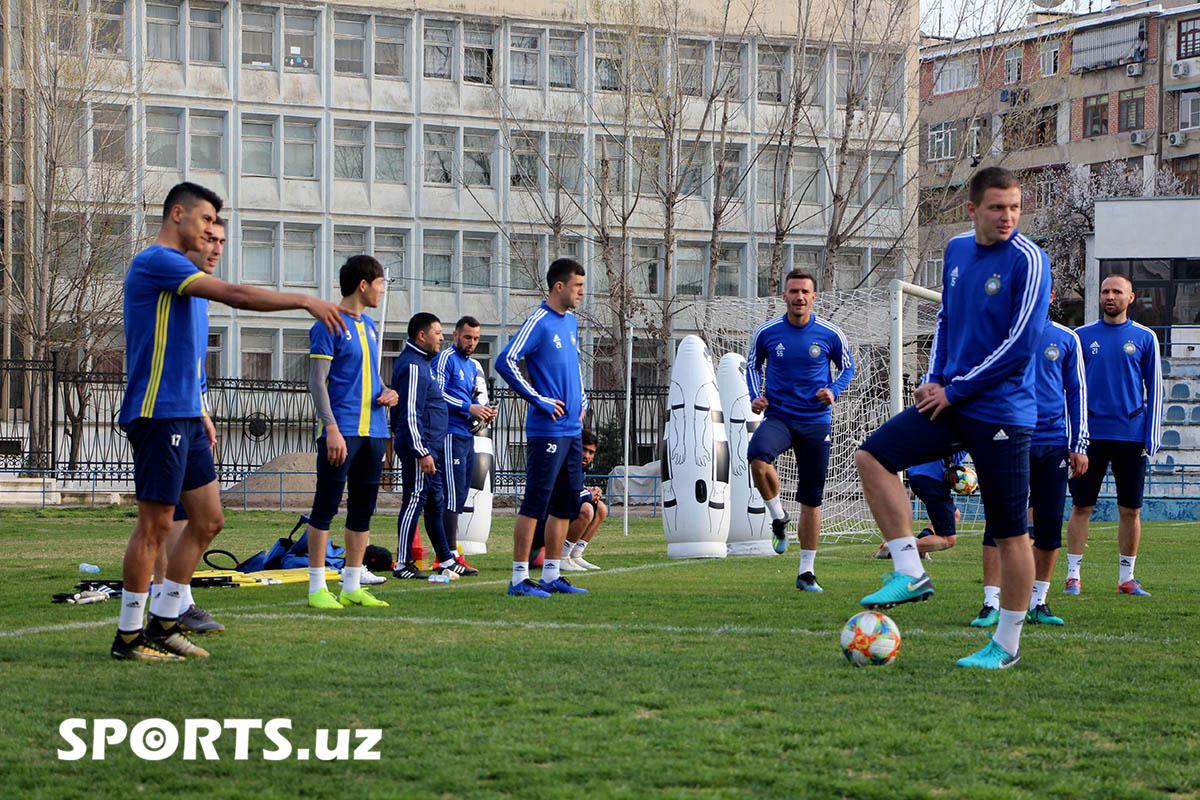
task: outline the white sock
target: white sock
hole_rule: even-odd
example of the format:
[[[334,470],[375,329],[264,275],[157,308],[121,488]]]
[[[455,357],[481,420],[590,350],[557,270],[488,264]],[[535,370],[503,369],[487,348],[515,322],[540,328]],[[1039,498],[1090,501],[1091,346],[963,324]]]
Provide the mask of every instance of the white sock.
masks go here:
[[[562,549],[562,554],[561,558],[564,559],[569,558],[571,555],[574,544],[575,543],[565,540],[564,541]]]
[[[528,561],[521,562],[515,561],[512,564],[512,578],[511,583],[515,585],[529,578],[529,565]]]
[[[893,563],[894,571],[913,577],[918,577],[924,573],[920,560],[915,537],[911,535],[886,541]]]
[[[357,567],[345,566],[342,570],[341,574],[342,584],[342,591],[345,593],[350,593],[361,589],[361,582],[362,566]]]
[[[1119,583],[1124,583],[1134,579],[1134,571],[1136,556],[1119,555]]]
[[[588,542],[583,540],[575,542],[570,556],[573,558],[581,558],[587,546]]]
[[[180,606],[181,611],[185,611],[193,605],[194,605],[190,583],[182,585],[181,602]]]
[[[149,592],[143,593],[137,593],[126,590],[122,590],[122,603],[119,620],[118,630],[127,632],[140,631],[143,627],[143,620],[149,597]]]
[[[1016,655],[1019,650],[1020,637],[1026,613],[1022,611],[1012,611],[1001,608],[999,614],[999,620],[993,640],[1011,655]]]
[[[1067,572],[1067,579],[1080,579],[1080,572],[1083,559],[1083,554],[1076,555],[1068,553],[1067,558],[1068,565]]]
[[[814,567],[816,554],[816,550],[810,550],[800,549],[799,574],[810,573],[814,573]]]
[[[309,583],[309,594],[327,589],[325,575],[325,568],[323,567],[311,567],[308,569]]]
[[[438,566],[440,568],[448,568],[453,566],[457,563],[457,559],[455,557],[451,557],[444,561],[439,563]]]
[[[984,605],[988,606],[994,609],[998,609],[1000,600],[1000,587],[984,585]]]
[[[772,520],[781,520],[785,518],[786,514],[784,510],[779,495],[775,497],[764,501]]]
[[[1041,581],[1035,580],[1033,583],[1033,588],[1028,609],[1032,610],[1038,606],[1045,603],[1050,584],[1049,581]]]
[[[184,585],[172,581],[168,579],[164,579],[161,593],[151,604],[150,610],[152,614],[163,619],[170,620],[177,620],[181,610],[182,590]]]
[[[541,579],[546,582],[554,581],[560,577],[560,559],[547,559],[543,560],[543,566]]]

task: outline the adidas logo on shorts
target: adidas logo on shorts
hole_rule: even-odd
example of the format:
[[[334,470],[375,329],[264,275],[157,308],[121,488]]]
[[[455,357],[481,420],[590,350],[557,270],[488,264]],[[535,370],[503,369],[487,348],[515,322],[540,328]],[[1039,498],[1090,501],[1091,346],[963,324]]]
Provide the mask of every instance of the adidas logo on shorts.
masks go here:
[[[1005,431],[1003,429],[999,429],[993,438],[993,441],[1007,441],[1009,438]]]

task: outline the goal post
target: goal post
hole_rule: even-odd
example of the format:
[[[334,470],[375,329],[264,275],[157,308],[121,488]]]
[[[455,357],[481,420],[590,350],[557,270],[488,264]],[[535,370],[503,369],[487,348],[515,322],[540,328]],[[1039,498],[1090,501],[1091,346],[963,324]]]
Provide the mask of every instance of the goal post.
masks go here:
[[[940,306],[941,293],[899,279],[890,282],[891,299],[890,308],[889,371],[890,407],[893,415],[900,413],[905,408],[904,389],[904,374],[906,350],[905,341],[905,308],[910,298],[927,301]],[[917,325],[918,329],[927,328],[918,321]],[[936,315],[933,325],[936,329]]]

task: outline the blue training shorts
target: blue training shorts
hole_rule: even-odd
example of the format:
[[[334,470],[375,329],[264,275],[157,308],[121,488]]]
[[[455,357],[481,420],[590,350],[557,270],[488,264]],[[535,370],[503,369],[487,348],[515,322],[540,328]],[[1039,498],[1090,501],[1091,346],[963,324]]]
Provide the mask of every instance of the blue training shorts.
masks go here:
[[[581,435],[571,437],[530,437],[527,446],[527,456],[525,494],[519,512],[523,516],[539,519],[548,514],[560,519],[575,520],[579,514],[580,494],[583,488],[582,444]]]
[[[801,504],[810,507],[818,507],[822,505],[827,473],[831,440],[831,426],[825,423],[805,424],[778,417],[767,416],[755,429],[747,450],[747,461],[759,460],[770,463],[789,448],[793,449],[798,474],[796,498]]]
[[[179,504],[181,492],[191,491],[214,481],[216,477],[211,448],[200,417],[180,419],[155,419],[142,417],[134,420],[124,427],[133,451],[136,500],[157,502],[170,505]]]
[[[444,473],[446,510],[458,514],[462,513],[472,478],[472,467],[474,460],[474,437],[448,434],[444,438],[444,445],[441,459],[445,467]]]
[[[1030,530],[1036,548],[1044,550],[1058,550],[1061,546],[1063,525],[1069,470],[1069,455],[1066,443],[1058,445],[1041,445],[1030,447],[1030,492],[1029,505],[1033,512],[1033,521]]]
[[[1105,476],[1111,463],[1118,507],[1140,509],[1143,503],[1145,480],[1148,459],[1143,443],[1137,442],[1092,439],[1088,446],[1089,467],[1086,473],[1078,478],[1070,480],[1069,484],[1074,506],[1087,508],[1096,504]]]

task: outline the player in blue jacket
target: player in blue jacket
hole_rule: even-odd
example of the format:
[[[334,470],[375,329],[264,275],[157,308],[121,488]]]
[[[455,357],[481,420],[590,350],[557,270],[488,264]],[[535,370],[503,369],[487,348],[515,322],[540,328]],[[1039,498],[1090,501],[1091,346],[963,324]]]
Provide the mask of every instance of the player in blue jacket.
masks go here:
[[[956,545],[957,525],[960,514],[952,495],[955,471],[962,465],[967,455],[965,451],[959,451],[945,459],[938,459],[908,468],[905,472],[909,488],[925,507],[930,524],[917,534],[918,552],[923,560],[930,553],[951,549]],[[874,555],[878,560],[891,559],[886,542],[882,542]]]
[[[1001,613],[995,636],[981,650],[956,662],[960,667],[1002,669],[1019,662],[1019,643],[1032,586],[1034,563],[1026,530],[1030,439],[1037,420],[1032,360],[1049,308],[1050,273],[1048,256],[1017,230],[1021,209],[1021,190],[1015,175],[1000,167],[980,169],[971,179],[967,209],[975,230],[952,238],[945,248],[942,299],[927,382],[916,389],[915,403],[869,435],[855,455],[866,499],[887,542],[895,567],[882,588],[859,601],[868,609],[930,599],[935,589],[919,558],[908,496],[897,474],[901,469],[966,449],[972,457],[979,480],[987,528],[999,547],[1001,564]]]
[[[1076,330],[1081,343],[1088,395],[1088,426],[1091,437],[1088,472],[1070,482],[1073,507],[1068,526],[1068,569],[1065,593],[1078,595],[1081,590],[1080,569],[1089,533],[1089,521],[1106,474],[1111,464],[1117,494],[1119,559],[1118,593],[1139,596],[1150,596],[1133,575],[1140,538],[1140,516],[1148,457],[1156,454],[1161,444],[1163,392],[1159,343],[1153,331],[1128,318],[1128,310],[1135,297],[1132,281],[1122,275],[1110,275],[1103,280],[1100,293],[1102,318]]]
[[[494,420],[497,412],[487,404],[486,384],[480,365],[471,357],[478,345],[482,327],[474,316],[463,316],[455,325],[452,346],[443,348],[434,360],[434,369],[448,412],[448,429],[442,447],[446,501],[443,523],[449,549],[456,552],[458,521],[463,510],[472,478],[472,466],[474,462],[474,430],[476,425],[486,425]],[[457,555],[459,562],[465,564],[465,559]]]
[[[447,408],[432,363],[441,346],[442,331],[439,319],[429,312],[418,312],[411,317],[408,326],[408,341],[393,367],[392,386],[400,397],[391,417],[395,453],[401,464],[403,491],[401,512],[397,524],[397,567],[392,574],[399,579],[423,579],[429,577],[417,568],[413,555],[416,527],[423,512],[426,532],[435,553],[436,563],[434,571],[469,576],[477,575],[478,571],[459,562],[447,542],[443,525],[443,514],[445,503],[445,466],[441,455],[448,424]]]
[[[514,528],[514,560],[508,595],[548,598],[553,593],[570,594],[587,592],[570,584],[560,573],[560,555],[570,522],[579,515],[579,497],[583,489],[581,425],[587,409],[579,357],[577,317],[571,312],[583,300],[585,269],[573,259],[559,258],[550,265],[547,275],[548,296],[520,327],[501,352],[497,362],[497,372],[528,404],[526,419],[527,455],[525,493]],[[529,578],[529,552],[538,520],[547,515],[542,579],[536,584]],[[522,362],[528,379],[521,371]]]
[[[762,496],[772,520],[773,543],[777,553],[786,551],[788,516],[782,506],[780,478],[772,462],[789,447],[794,451],[798,473],[796,497],[801,507],[798,536],[801,548],[796,588],[808,592],[822,592],[814,571],[820,527],[820,510],[827,473],[831,438],[832,406],[851,381],[856,370],[848,342],[840,328],[812,312],[817,295],[813,276],[801,270],[793,270],[785,277],[783,296],[787,306],[787,312],[762,324],[754,333],[748,357],[746,374],[752,410],[765,416],[753,435],[746,452],[755,484]]]

